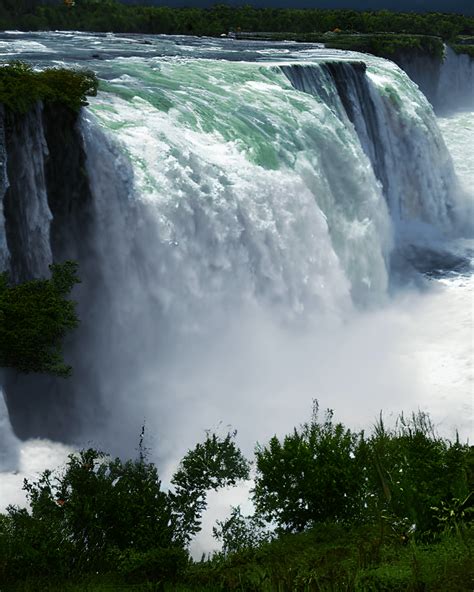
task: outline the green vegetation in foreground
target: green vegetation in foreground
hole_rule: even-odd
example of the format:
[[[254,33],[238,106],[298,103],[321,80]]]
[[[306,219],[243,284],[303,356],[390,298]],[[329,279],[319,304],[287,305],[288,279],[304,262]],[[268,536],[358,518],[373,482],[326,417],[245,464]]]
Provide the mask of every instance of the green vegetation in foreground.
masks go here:
[[[7,273],[0,274],[0,367],[9,367],[25,373],[34,372],[55,374],[61,376],[69,376],[72,368],[64,363],[62,353],[62,342],[67,333],[78,326],[79,321],[76,314],[75,303],[68,298],[73,286],[79,282],[76,263],[69,261],[62,264],[50,265],[51,279],[33,280],[17,285],[10,284]]]
[[[85,97],[97,95],[98,81],[94,73],[90,71],[79,71],[63,68],[50,68],[40,71],[36,71],[30,66],[21,62],[11,62],[0,66],[0,104],[4,104],[8,109],[14,112],[25,113],[38,101],[49,103],[60,103],[76,111],[88,104]]]
[[[198,562],[190,560],[186,547],[199,528],[208,490],[233,485],[249,476],[249,464],[235,445],[233,433],[223,438],[210,434],[184,457],[172,481],[173,490],[163,492],[155,465],[147,460],[141,437],[138,459],[125,462],[110,458],[92,449],[71,456],[63,472],[46,471],[36,482],[24,482],[31,509],[11,507],[0,518],[0,580],[4,592],[139,590],[223,592],[402,592],[460,592],[474,589],[474,532],[473,523],[474,447],[438,437],[425,413],[408,418],[400,417],[394,429],[388,429],[381,419],[369,436],[334,422],[330,411],[320,420],[316,407],[311,420],[283,438],[274,437],[264,446],[257,446],[255,457],[254,516],[246,517],[235,507],[228,519],[217,523],[214,531],[224,550]]]
[[[382,32],[401,34],[436,36],[448,41],[459,35],[474,35],[474,17],[466,17],[461,15],[433,13],[429,14],[401,13],[387,11],[359,12],[354,10],[282,9],[260,9],[245,5],[236,8],[225,4],[217,4],[211,9],[154,7],[124,5],[114,0],[75,0],[75,7],[67,7],[59,0],[49,2],[30,0],[3,0],[0,9],[0,29],[41,30],[59,30],[107,31],[152,34],[185,34],[217,36],[232,30],[259,32],[269,31],[283,33],[290,31],[296,34],[316,33],[320,34],[337,29],[347,33],[372,34]]]

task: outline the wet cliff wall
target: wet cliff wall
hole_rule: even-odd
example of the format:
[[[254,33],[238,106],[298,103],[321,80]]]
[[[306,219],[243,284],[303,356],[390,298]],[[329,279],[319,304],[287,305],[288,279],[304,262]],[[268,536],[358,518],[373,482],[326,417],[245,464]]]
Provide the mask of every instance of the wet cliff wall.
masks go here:
[[[3,269],[7,270],[14,281],[20,282],[36,277],[47,277],[50,263],[72,259],[79,262],[82,278],[94,267],[90,238],[93,226],[93,214],[92,199],[85,167],[85,154],[82,137],[78,124],[80,113],[60,103],[45,104],[37,103],[28,112],[21,113],[2,107],[0,114],[0,186],[3,196],[3,213],[0,230],[3,240]],[[12,370],[4,374],[3,383],[12,424],[17,435],[23,437],[34,435],[56,437],[64,436],[64,426],[74,426],[69,417],[74,411],[73,395],[68,392],[65,380],[47,376],[19,375]],[[74,296],[82,302],[91,296],[94,284],[88,281],[81,284]],[[66,344],[66,351],[73,346]]]
[[[423,52],[411,51],[401,51],[394,57],[394,61],[402,68],[417,85],[433,106],[438,115],[447,115],[452,112],[463,110],[474,111],[474,58],[467,53],[458,53],[447,45],[443,56],[431,55]]]

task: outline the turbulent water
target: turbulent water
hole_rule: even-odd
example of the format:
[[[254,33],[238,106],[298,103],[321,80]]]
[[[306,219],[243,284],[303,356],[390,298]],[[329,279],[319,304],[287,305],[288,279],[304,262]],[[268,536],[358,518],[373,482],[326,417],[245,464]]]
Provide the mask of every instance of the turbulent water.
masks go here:
[[[81,116],[80,128],[84,141],[94,214],[93,261],[83,260],[84,279],[98,285],[93,301],[82,298],[79,309],[87,330],[70,356],[80,371],[66,387],[75,393],[74,425],[64,425],[65,434],[73,428],[76,443],[89,441],[121,453],[133,453],[141,423],[146,422],[152,445],[167,474],[178,456],[208,428],[223,422],[237,426],[246,452],[257,439],[290,429],[309,415],[313,397],[336,410],[337,416],[357,426],[369,425],[382,408],[390,412],[422,408],[431,409],[444,431],[451,434],[456,425],[465,436],[472,430],[472,320],[470,267],[472,226],[472,163],[466,162],[466,151],[472,144],[472,112],[466,111],[437,120],[428,101],[406,74],[390,62],[357,54],[316,49],[306,45],[250,43],[182,38],[10,33],[0,38],[0,57],[13,56],[39,65],[87,65],[98,72],[102,90]],[[44,154],[41,128],[30,131],[31,162],[28,216],[34,223],[23,244],[42,261],[32,263],[31,272],[38,272],[52,260],[47,242],[50,220],[41,176]],[[19,444],[8,427],[6,407],[1,404],[0,431],[12,451],[22,448],[22,463],[27,463],[33,443]],[[3,174],[0,125],[0,196],[7,182]],[[0,261],[7,265],[6,245],[0,236]]]

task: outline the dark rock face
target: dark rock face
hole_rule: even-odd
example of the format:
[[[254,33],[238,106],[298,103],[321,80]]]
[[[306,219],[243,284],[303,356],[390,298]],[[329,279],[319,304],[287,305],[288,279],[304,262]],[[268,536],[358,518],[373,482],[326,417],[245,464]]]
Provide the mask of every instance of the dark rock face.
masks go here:
[[[428,99],[435,109],[437,109],[440,101],[439,92],[439,86],[443,63],[443,59],[436,56],[432,56],[419,52],[401,52],[396,56],[394,60],[418,86],[422,92]]]
[[[91,238],[94,222],[92,198],[85,166],[86,158],[81,133],[78,126],[78,114],[62,105],[46,105],[43,110],[40,105],[25,115],[6,112],[4,140],[6,154],[8,185],[4,198],[4,210],[10,273],[16,282],[47,275],[49,263],[73,259],[79,262],[80,274],[84,281],[73,294],[79,304],[79,315],[81,319],[93,294],[94,282],[84,280],[93,273],[94,261]],[[3,381],[11,421],[16,434],[21,438],[44,437],[69,441],[74,438],[75,396],[73,386],[68,380],[42,375],[20,375],[12,371],[6,371]],[[76,341],[79,333],[88,330],[81,326],[70,344],[65,343],[65,356],[75,366],[78,359]]]
[[[68,259],[83,261],[90,258],[91,231],[93,227],[92,197],[87,176],[82,138],[77,127],[77,114],[64,106],[47,104],[43,111],[44,134],[49,153],[45,163],[45,169],[48,203],[53,216],[50,228],[51,247],[54,261],[62,261]]]
[[[47,150],[42,133],[41,110],[38,106],[24,116],[17,116],[7,110],[5,114],[5,140],[8,186],[3,200],[7,243],[10,256],[10,273],[14,281],[20,281],[47,274],[51,255],[50,251],[48,222],[50,215],[45,197],[45,181],[44,160]]]
[[[444,57],[428,55],[422,52],[403,52],[396,56],[394,60],[418,86],[429,101],[438,115],[448,115],[453,112],[462,111],[472,111],[474,107],[474,60],[468,54],[458,54],[447,45]]]

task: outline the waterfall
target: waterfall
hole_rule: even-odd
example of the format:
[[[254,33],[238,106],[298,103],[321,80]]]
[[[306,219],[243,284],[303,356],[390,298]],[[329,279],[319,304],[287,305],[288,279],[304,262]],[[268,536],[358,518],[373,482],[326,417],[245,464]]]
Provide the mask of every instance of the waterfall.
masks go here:
[[[10,422],[9,414],[2,389],[0,387],[0,472],[12,471],[18,469],[19,455],[19,441],[14,434]]]
[[[462,201],[451,160],[428,102],[402,72],[393,65],[376,63],[367,70],[364,64],[353,65],[345,61],[318,65],[284,66],[284,71],[296,88],[317,96],[328,95],[328,99],[340,113],[344,113],[354,126],[364,151],[370,159],[375,173],[382,185],[395,229],[403,231],[414,224],[418,233],[419,224],[428,225],[449,233],[458,227]]]
[[[447,113],[460,110],[470,111],[474,111],[474,59],[470,56],[466,54],[456,54],[448,45],[445,49],[445,55],[438,82],[435,106],[438,111],[442,113]]]
[[[77,250],[84,285],[95,288],[78,294],[82,328],[68,354],[77,374],[68,383],[50,382],[38,390],[38,382],[19,381],[6,386],[13,425],[21,425],[21,436],[71,437],[71,428],[84,439],[101,437],[103,446],[119,452],[131,449],[143,420],[170,441],[159,444],[165,456],[173,446],[168,426],[170,413],[186,413],[190,396],[197,430],[205,424],[204,407],[219,409],[218,387],[237,400],[237,388],[228,384],[228,360],[245,360],[243,373],[255,378],[247,390],[259,397],[260,374],[247,354],[256,346],[255,359],[274,342],[294,344],[302,335],[329,335],[359,311],[379,306],[388,299],[392,254],[422,226],[447,235],[455,232],[460,196],[452,164],[429,104],[402,70],[384,60],[337,62],[328,59],[310,64],[253,63],[203,59],[116,60],[104,76],[101,92],[79,119],[87,180],[82,191],[91,221],[76,222],[70,241],[87,245]],[[36,110],[19,125],[8,153],[9,164],[15,171],[6,198],[7,235],[14,262],[32,275],[42,275],[46,264],[60,251],[52,247],[52,228],[70,227],[69,207],[61,209],[60,190],[83,164],[79,156],[69,172],[66,163],[51,173],[51,160],[58,160],[60,141],[53,142],[51,125],[43,126]],[[57,241],[61,253],[70,251],[64,229]],[[67,205],[78,200],[71,188]],[[20,196],[14,211],[11,196]],[[295,353],[281,345],[290,359]]]

